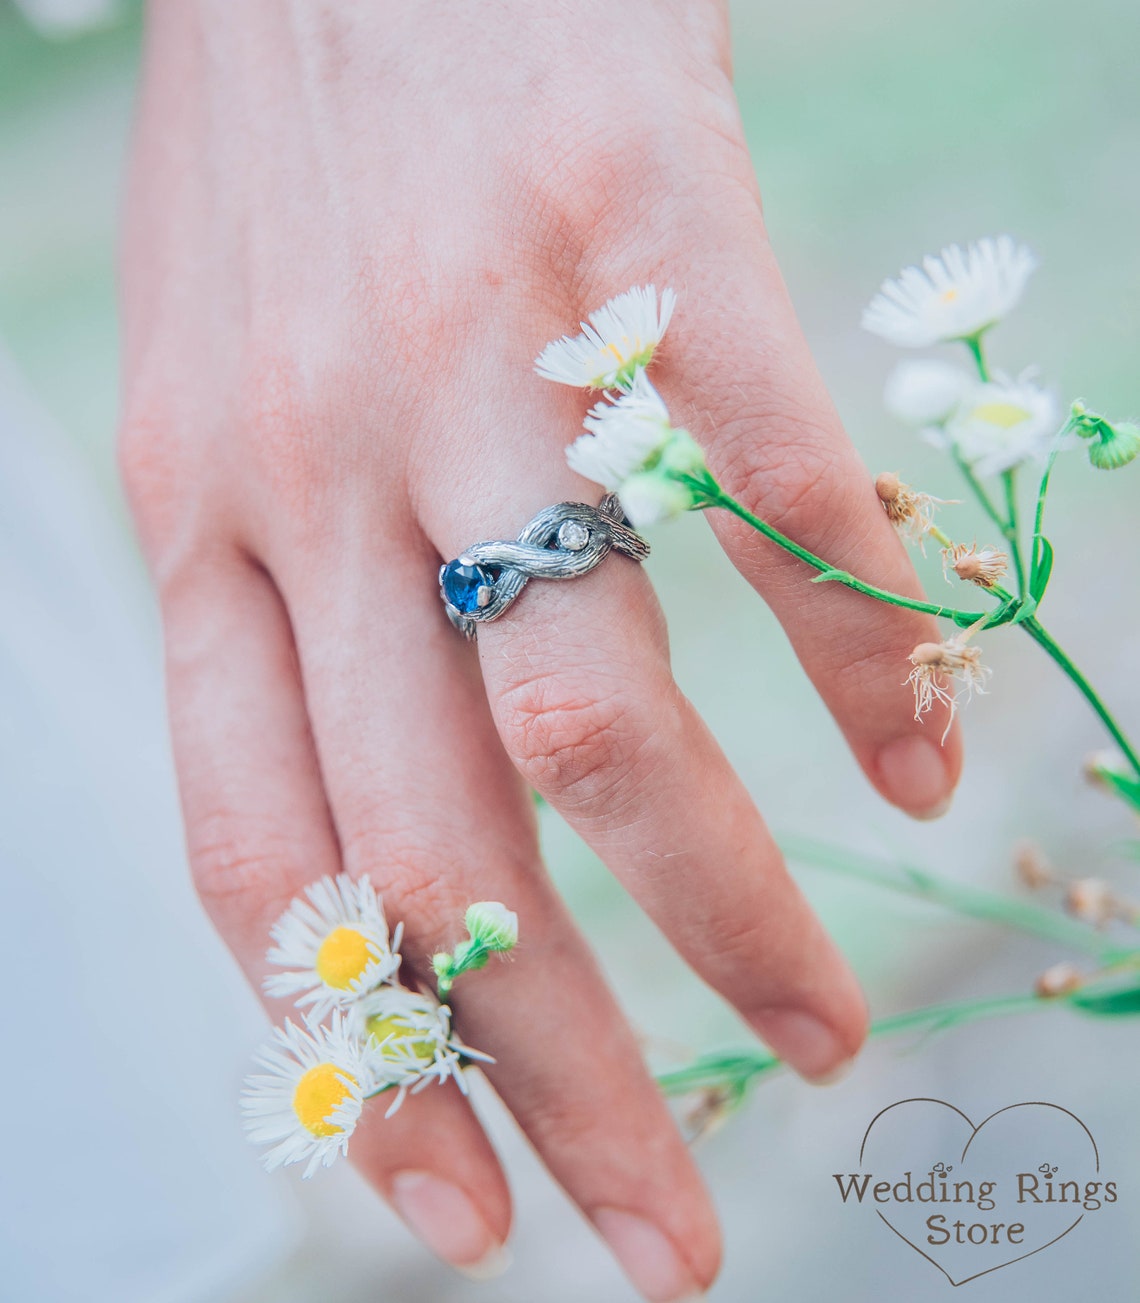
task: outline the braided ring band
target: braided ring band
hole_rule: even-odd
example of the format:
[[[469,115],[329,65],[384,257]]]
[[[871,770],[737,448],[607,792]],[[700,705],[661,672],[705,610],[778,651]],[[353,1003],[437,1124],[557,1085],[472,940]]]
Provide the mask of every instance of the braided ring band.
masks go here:
[[[500,618],[518,596],[530,578],[569,579],[589,573],[614,549],[639,562],[649,554],[649,545],[626,521],[617,494],[607,494],[596,509],[584,503],[565,502],[542,509],[522,530],[515,541],[493,541],[474,544],[439,570],[440,594],[451,623],[470,639],[475,638],[478,624]]]

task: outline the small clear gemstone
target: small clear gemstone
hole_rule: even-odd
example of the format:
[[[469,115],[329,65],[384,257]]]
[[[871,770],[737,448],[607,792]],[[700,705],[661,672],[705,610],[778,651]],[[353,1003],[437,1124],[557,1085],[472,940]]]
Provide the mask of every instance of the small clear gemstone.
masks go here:
[[[494,577],[482,566],[452,561],[443,568],[441,575],[441,590],[446,600],[461,613],[468,615],[479,609],[479,589],[493,587]]]
[[[570,551],[579,551],[586,547],[589,540],[589,529],[578,521],[568,520],[563,522],[558,531],[557,539],[561,548]]]

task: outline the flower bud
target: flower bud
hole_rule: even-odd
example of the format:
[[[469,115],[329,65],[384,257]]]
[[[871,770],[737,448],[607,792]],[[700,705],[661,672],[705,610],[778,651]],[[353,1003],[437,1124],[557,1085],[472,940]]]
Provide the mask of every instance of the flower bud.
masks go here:
[[[1066,893],[1065,908],[1071,915],[1098,926],[1102,926],[1114,917],[1118,911],[1118,903],[1106,881],[1095,878],[1085,878],[1073,882]]]
[[[1018,878],[1022,884],[1032,890],[1039,889],[1052,883],[1056,879],[1053,871],[1041,848],[1032,842],[1024,841],[1017,846],[1014,853],[1014,867]]]
[[[1036,980],[1034,990],[1037,995],[1044,998],[1055,998],[1067,995],[1078,989],[1084,983],[1084,975],[1071,963],[1059,963],[1044,971]]]
[[[1086,408],[1082,402],[1077,401],[1072,404],[1071,420],[1075,434],[1088,441],[1088,455],[1090,463],[1096,468],[1110,470],[1120,468],[1135,459],[1140,452],[1140,427],[1131,422],[1113,423]]]
[[[501,902],[485,901],[472,904],[465,913],[465,924],[473,942],[495,952],[507,952],[516,945],[518,938],[518,921],[517,914],[507,909]]]

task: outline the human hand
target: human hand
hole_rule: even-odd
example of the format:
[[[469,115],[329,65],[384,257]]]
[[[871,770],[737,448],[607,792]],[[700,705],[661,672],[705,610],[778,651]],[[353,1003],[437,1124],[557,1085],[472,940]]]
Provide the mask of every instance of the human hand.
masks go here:
[[[706,1192],[592,957],[542,870],[528,786],[539,790],[597,851],[693,967],[801,1074],[823,1079],[854,1054],[865,1031],[865,1008],[853,978],[790,879],[759,813],[671,676],[663,620],[644,572],[617,556],[573,584],[532,584],[507,617],[480,630],[477,657],[447,623],[435,588],[438,564],[478,538],[510,537],[543,505],[598,496],[562,456],[583,415],[584,397],[533,376],[535,354],[616,291],[653,280],[681,297],[654,379],[728,491],[831,562],[892,590],[918,594],[916,579],[830,404],[797,326],[768,243],[730,83],[726,16],[720,3],[632,0],[619,13],[599,3],[336,4],[157,0],[152,9],[124,242],[125,372],[123,471],[164,609],[172,726],[193,871],[204,902],[253,981],[262,978],[266,929],[303,884],[340,870],[372,876],[415,958],[447,945],[468,901],[499,898],[520,913],[523,941],[514,964],[485,969],[456,1001],[462,1035],[498,1060],[487,1074],[553,1173],[590,1217],[645,1297],[665,1303],[703,1291],[718,1268],[718,1233]],[[915,643],[938,637],[931,622],[826,584],[735,521],[712,521],[730,557],[776,612],[873,784],[916,815],[934,813],[951,792],[960,764],[956,735],[938,749],[939,723],[916,724],[900,667]],[[460,1267],[487,1266],[506,1237],[511,1209],[504,1177],[475,1117],[455,1091],[430,1090],[354,1135],[354,1159],[434,1251]]]

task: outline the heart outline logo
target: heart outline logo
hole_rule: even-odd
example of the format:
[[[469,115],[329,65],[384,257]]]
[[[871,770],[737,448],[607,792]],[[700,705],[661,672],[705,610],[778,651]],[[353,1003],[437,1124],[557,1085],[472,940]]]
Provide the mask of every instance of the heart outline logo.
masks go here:
[[[863,1167],[867,1144],[873,1129],[886,1114],[906,1104],[925,1103],[937,1105],[948,1109],[962,1119],[970,1129],[970,1134],[958,1159],[958,1164],[963,1163],[978,1134],[992,1121],[1002,1115],[1022,1108],[1048,1108],[1066,1116],[1078,1125],[1087,1138],[1092,1149],[1095,1173],[1100,1173],[1099,1150],[1090,1130],[1078,1116],[1062,1106],[1041,1100],[1024,1101],[996,1110],[976,1125],[963,1111],[947,1101],[931,1097],[912,1097],[893,1103],[880,1110],[867,1126],[859,1150],[859,1166]],[[876,1209],[876,1214],[891,1231],[923,1258],[937,1268],[953,1287],[958,1287],[1033,1256],[1056,1243],[1074,1230],[1084,1218],[1084,1211],[1065,1229],[1045,1243],[1006,1261],[988,1267],[957,1280],[950,1273],[936,1258],[922,1249],[887,1218],[880,1210]]]

